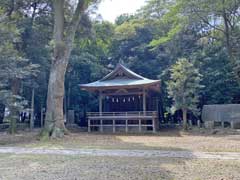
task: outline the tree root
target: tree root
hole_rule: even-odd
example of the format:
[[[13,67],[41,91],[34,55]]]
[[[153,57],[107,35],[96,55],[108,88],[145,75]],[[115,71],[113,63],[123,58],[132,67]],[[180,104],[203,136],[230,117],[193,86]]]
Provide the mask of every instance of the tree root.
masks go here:
[[[56,127],[54,127],[50,129],[45,128],[41,131],[40,136],[40,141],[47,141],[51,139],[55,139],[62,138],[66,135],[68,135],[71,133],[64,127],[60,128],[55,126]]]

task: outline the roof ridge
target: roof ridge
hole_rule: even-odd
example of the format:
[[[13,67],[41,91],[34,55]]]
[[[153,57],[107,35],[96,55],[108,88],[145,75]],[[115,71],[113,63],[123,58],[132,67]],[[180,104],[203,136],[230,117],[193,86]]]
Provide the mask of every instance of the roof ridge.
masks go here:
[[[119,70],[120,69],[128,75],[132,77],[133,77],[133,79],[143,80],[147,80],[149,78],[146,78],[134,72],[122,64],[120,63],[118,63],[114,70],[101,79],[100,81],[104,81],[108,80],[118,72]]]

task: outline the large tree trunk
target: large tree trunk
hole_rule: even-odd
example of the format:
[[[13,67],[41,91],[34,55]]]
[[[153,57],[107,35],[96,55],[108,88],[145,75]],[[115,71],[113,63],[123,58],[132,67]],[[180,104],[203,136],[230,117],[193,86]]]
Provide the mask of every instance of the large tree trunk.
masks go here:
[[[64,87],[65,75],[69,60],[69,57],[72,49],[75,33],[81,18],[82,13],[84,12],[84,8],[85,2],[84,0],[79,0],[77,7],[73,16],[70,24],[66,32],[64,30],[64,0],[53,0],[54,16],[54,55],[51,66],[50,73],[48,88],[47,103],[47,110],[45,120],[45,126],[42,132],[42,140],[51,137],[56,138],[60,138],[64,136],[67,132],[64,123],[63,109]],[[66,37],[63,35],[66,34]]]
[[[187,109],[185,108],[182,109],[183,119],[183,129],[186,130],[187,130],[188,127],[187,122]]]
[[[47,110],[45,120],[45,127],[43,133],[43,138],[54,137],[54,138],[63,136],[65,131],[63,111],[63,104],[64,86],[65,74],[67,66],[68,60],[66,56],[66,46],[63,39],[64,29],[64,0],[53,0],[54,16],[54,35],[53,37],[55,45],[54,48],[54,55],[50,71],[50,75],[48,84],[47,105]]]
[[[67,62],[63,59],[58,59],[56,64],[52,64],[50,74],[48,87],[47,108],[46,116],[45,121],[45,132],[47,137],[51,136],[52,137],[62,137],[67,131],[64,124],[63,107],[64,87],[65,73],[67,66]]]

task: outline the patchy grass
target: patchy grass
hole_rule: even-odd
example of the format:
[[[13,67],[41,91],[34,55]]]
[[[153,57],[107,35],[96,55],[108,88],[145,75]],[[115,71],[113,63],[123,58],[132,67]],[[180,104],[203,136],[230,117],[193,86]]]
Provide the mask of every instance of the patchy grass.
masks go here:
[[[26,180],[33,179],[50,180],[54,179],[63,180],[96,180],[94,179],[103,180],[109,179],[128,180],[198,180],[240,180],[240,161],[234,160],[196,159],[168,158],[164,158],[148,157],[144,158],[136,157],[102,157],[71,155],[67,156],[53,155],[24,155],[0,154],[0,180]],[[109,149],[133,149],[176,150],[220,152],[232,151],[240,152],[240,136],[239,132],[230,133],[221,131],[214,135],[204,130],[193,130],[188,133],[176,130],[163,130],[157,134],[147,134],[143,135],[131,134],[126,135],[122,134],[101,134],[73,133],[61,139],[44,142],[37,141],[38,137],[39,131],[31,132],[21,132],[13,136],[6,133],[0,133],[0,146],[18,146],[23,147],[67,149],[78,148]]]
[[[152,150],[183,150],[196,151],[219,152],[240,152],[240,133],[236,131],[228,133],[232,131],[219,131],[219,133],[213,135],[209,132],[205,130],[193,130],[186,133],[175,129],[173,130],[163,130],[156,134],[144,134],[146,135],[130,134],[127,135],[123,134],[97,134],[78,132],[80,133],[73,133],[67,136],[62,139],[52,140],[45,142],[37,141],[38,131],[32,132],[21,132],[18,134],[13,136],[6,133],[0,133],[0,146],[19,146],[23,147],[44,148],[72,149],[73,148],[98,149],[138,149],[143,150],[147,149]]]
[[[240,175],[239,171],[240,167],[240,161],[208,160],[188,160],[180,159],[158,158],[109,157],[68,156],[46,155],[0,155],[0,179],[15,180],[26,180],[33,179],[50,180],[54,179],[63,180],[78,180],[82,179],[87,180],[104,180],[108,179],[129,180],[137,179],[142,180],[200,180],[204,179],[211,180],[240,180]]]

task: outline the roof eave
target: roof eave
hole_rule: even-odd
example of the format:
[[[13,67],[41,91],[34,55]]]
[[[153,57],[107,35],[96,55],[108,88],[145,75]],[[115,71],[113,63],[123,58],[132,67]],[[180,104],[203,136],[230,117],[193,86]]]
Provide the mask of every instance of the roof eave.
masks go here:
[[[89,86],[86,84],[79,85],[82,90],[89,91],[103,90],[110,89],[123,88],[127,88],[127,89],[131,88],[142,87],[150,87],[150,86],[159,84],[159,88],[160,90],[160,86],[161,80],[157,80],[155,81],[150,83],[140,84],[125,85],[121,85],[105,86]]]

